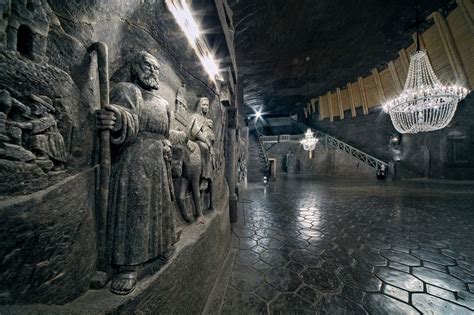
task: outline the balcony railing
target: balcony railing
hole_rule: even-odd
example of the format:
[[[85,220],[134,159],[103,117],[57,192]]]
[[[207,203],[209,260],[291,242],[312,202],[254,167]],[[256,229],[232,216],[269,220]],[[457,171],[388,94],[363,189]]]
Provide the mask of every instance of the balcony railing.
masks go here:
[[[309,127],[313,132],[314,136],[328,145],[334,148],[345,152],[349,154],[360,161],[376,169],[380,169],[383,165],[388,170],[388,163],[384,162],[342,141],[327,134],[317,130],[301,122],[292,119],[292,123],[296,126],[304,133]],[[299,142],[303,137],[304,139],[304,134],[299,135],[281,134],[282,135],[263,136],[259,136],[259,138],[261,145],[269,143],[290,142]]]
[[[380,169],[383,165],[388,171],[388,163],[384,162],[344,142],[327,134],[317,130],[301,122],[292,119],[292,123],[296,126],[303,132],[310,128],[313,132],[314,136],[329,145],[336,149],[341,150],[349,154],[357,159],[362,162],[376,169]]]

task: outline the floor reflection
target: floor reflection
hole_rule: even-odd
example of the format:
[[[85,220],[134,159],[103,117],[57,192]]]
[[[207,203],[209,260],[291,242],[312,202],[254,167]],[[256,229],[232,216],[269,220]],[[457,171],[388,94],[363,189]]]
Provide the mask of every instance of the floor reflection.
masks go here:
[[[473,314],[474,304],[474,185],[463,185],[404,182],[400,183],[301,178],[251,185],[239,197],[247,202],[240,203],[243,214],[239,223],[233,225],[233,246],[238,252],[219,312],[242,314],[283,313],[311,314],[315,313],[330,314],[342,313],[359,314],[402,313]]]

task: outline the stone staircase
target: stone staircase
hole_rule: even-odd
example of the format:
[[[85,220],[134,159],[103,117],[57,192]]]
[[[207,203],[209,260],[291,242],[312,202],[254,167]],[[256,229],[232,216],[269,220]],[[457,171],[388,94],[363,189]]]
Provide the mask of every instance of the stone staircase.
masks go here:
[[[315,136],[321,140],[325,141],[325,143],[336,149],[343,151],[357,159],[363,163],[369,166],[374,168],[375,170],[380,169],[383,165],[388,171],[388,163],[381,160],[348,144],[341,140],[320,131],[316,129],[301,122],[293,120],[292,123],[299,128],[301,132],[305,132],[308,128],[312,129]]]
[[[392,159],[388,151],[384,153],[379,151],[375,152],[370,150],[370,147],[360,145],[347,140],[342,137],[338,136],[330,136],[332,141],[333,146],[337,148],[341,148],[348,144],[351,147],[357,147],[359,151],[364,153],[359,157],[366,155],[371,157],[376,156],[380,159],[375,160],[388,161]],[[397,177],[400,179],[407,179],[420,178],[424,177],[423,170],[420,169],[409,164],[404,161],[396,163],[397,171]],[[302,132],[304,128],[311,128],[317,132],[321,134],[326,135],[331,132],[323,129],[317,128],[312,124],[308,125],[298,121],[292,120],[293,125],[298,127]],[[375,168],[382,165],[376,162],[372,162],[371,165]],[[388,167],[388,163],[384,162]],[[342,145],[338,145],[339,142]]]
[[[257,133],[252,133],[249,138],[249,152],[247,166],[247,182],[262,182],[264,176],[268,176],[268,169],[266,155],[262,146],[259,140]]]

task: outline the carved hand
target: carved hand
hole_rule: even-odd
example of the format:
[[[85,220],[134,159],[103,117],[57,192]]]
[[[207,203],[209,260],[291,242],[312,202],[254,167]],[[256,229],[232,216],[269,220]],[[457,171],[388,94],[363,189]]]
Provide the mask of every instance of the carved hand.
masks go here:
[[[163,140],[163,154],[165,161],[172,161],[172,146],[170,141],[169,140],[165,140],[164,142]]]
[[[120,111],[112,105],[107,105],[104,109],[100,109],[96,111],[96,115],[97,119],[96,124],[98,129],[103,130],[108,130],[115,131],[120,130],[122,124]]]
[[[206,121],[206,125],[211,129],[213,129],[213,124],[214,124],[212,120],[211,119],[207,119]]]

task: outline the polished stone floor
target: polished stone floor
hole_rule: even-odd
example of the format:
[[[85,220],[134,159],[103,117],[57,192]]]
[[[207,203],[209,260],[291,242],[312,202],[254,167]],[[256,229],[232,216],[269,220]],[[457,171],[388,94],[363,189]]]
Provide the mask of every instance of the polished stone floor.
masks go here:
[[[280,180],[266,184],[251,184],[240,196],[240,221],[233,226],[233,250],[235,258],[228,281],[222,286],[223,298],[216,312],[223,314],[366,314],[474,314],[474,185],[442,183],[356,181],[350,180],[297,178]]]

